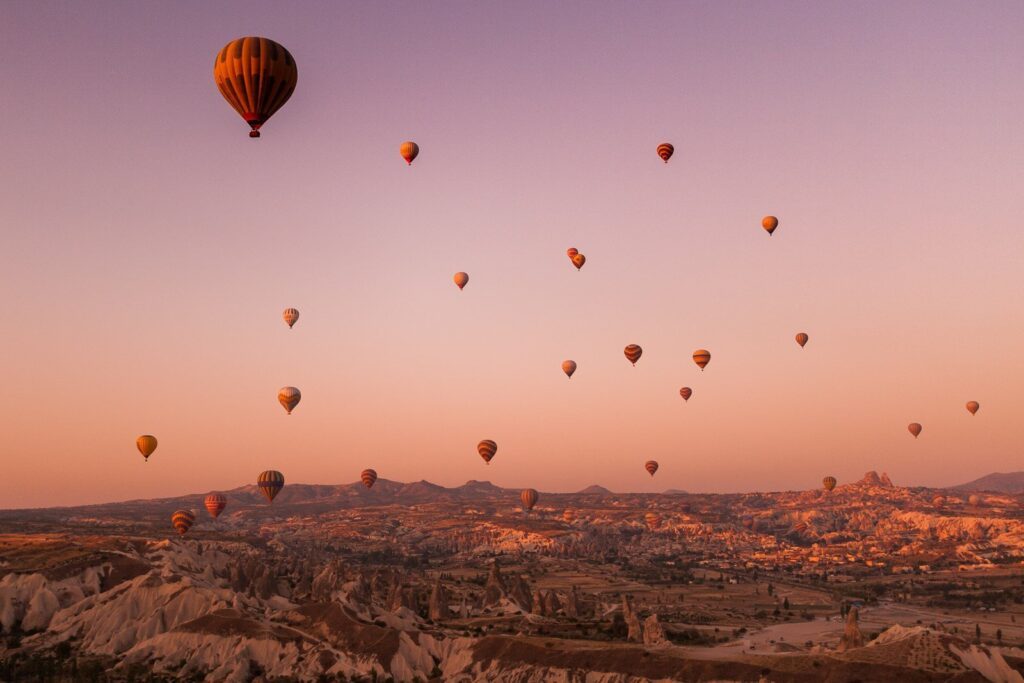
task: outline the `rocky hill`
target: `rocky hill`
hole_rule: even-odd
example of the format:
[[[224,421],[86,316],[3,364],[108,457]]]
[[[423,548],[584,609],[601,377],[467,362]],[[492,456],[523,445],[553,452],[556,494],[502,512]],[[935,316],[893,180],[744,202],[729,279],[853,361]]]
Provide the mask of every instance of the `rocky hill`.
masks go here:
[[[989,491],[1010,494],[1024,493],[1024,472],[1012,472],[1008,473],[992,473],[970,482],[950,487],[949,488],[956,491]]]

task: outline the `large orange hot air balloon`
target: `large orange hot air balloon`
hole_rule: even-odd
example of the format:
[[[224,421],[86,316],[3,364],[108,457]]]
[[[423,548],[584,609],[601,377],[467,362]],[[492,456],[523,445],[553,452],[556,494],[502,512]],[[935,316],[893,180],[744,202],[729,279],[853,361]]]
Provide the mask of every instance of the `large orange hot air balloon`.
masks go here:
[[[586,261],[586,257],[581,253],[577,253],[571,257],[572,262],[578,271],[582,268]]]
[[[417,143],[410,141],[405,141],[400,146],[400,154],[404,160],[406,160],[410,166],[419,153],[419,148]]]
[[[524,511],[530,511],[537,503],[539,496],[536,490],[532,489],[525,489],[521,491],[520,498]]]
[[[193,525],[195,521],[195,516],[190,510],[180,509],[173,513],[171,519],[172,525],[180,535],[184,535]]]
[[[689,387],[682,387],[679,391],[681,397],[686,401],[692,396],[692,389]]]
[[[479,455],[484,459],[485,463],[489,464],[490,460],[495,456],[497,448],[496,442],[492,440],[482,440],[477,447]]]
[[[645,521],[650,529],[655,530],[661,527],[662,520],[661,516],[655,512],[650,511],[645,514]]]
[[[301,399],[301,392],[295,387],[284,387],[279,390],[278,399],[289,415],[290,415]]]
[[[775,216],[765,216],[762,220],[762,226],[769,234],[771,236],[778,226],[779,222]]]
[[[674,146],[669,143],[660,143],[657,148],[657,153],[660,158],[667,164],[674,152]]]
[[[270,470],[261,473],[258,477],[257,485],[260,491],[271,503],[284,486],[285,480],[283,474],[278,471]]]
[[[835,477],[831,476],[826,476],[823,480],[823,486],[826,491],[831,491],[836,487],[837,481]]]
[[[469,277],[467,273],[461,271],[456,273],[453,277],[454,282],[461,291],[469,281]]]
[[[634,344],[630,344],[625,347],[624,352],[625,357],[635,366],[636,363],[640,358],[643,352],[641,346]]]
[[[710,361],[711,357],[710,352],[704,349],[698,349],[693,354],[693,361],[699,366],[702,371]]]
[[[219,516],[226,506],[227,500],[224,495],[218,493],[209,495],[204,499],[204,504],[209,514],[215,519],[219,517]]]
[[[250,138],[260,138],[259,128],[288,101],[295,89],[297,81],[297,67],[291,54],[283,46],[267,38],[255,37],[246,37],[230,41],[215,57],[214,73],[215,83],[223,96],[251,127]]]
[[[795,338],[800,347],[804,347],[809,340],[809,336],[803,332],[801,332],[796,334]]]
[[[292,328],[299,318],[299,311],[294,308],[286,308],[283,312],[282,316],[287,325]]]
[[[656,472],[659,468],[659,464],[653,460],[647,460],[644,466],[647,472],[653,477]]]
[[[567,249],[567,255],[570,260],[571,260],[580,252],[575,247],[571,247]]]
[[[561,366],[564,373],[570,378],[571,378],[577,368],[576,362],[572,360],[564,360]]]
[[[908,428],[909,432],[916,438],[918,437],[922,430],[922,425],[918,423],[909,423]]]
[[[371,489],[378,477],[376,471],[370,468],[362,470],[360,477],[363,484],[367,489]]]
[[[150,457],[157,447],[157,438],[151,435],[142,435],[137,438],[136,443],[138,449],[144,457],[145,461],[148,461],[148,457]]]
[[[968,401],[966,404],[966,408],[972,415],[976,414],[980,407],[980,404],[976,401]]]

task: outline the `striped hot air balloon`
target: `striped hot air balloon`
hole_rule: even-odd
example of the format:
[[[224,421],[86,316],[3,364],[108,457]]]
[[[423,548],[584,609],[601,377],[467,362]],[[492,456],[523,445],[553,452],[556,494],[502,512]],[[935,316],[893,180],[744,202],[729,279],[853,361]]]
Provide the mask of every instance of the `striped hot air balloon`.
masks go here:
[[[575,247],[571,247],[569,248],[568,248],[566,253],[569,259],[571,260],[580,252]]]
[[[150,457],[157,447],[158,443],[156,437],[151,435],[142,435],[137,438],[136,443],[138,450],[144,457],[145,461],[148,461],[148,457]]]
[[[942,507],[945,502],[945,498],[940,495],[935,495],[932,500],[932,504],[936,507]]]
[[[636,363],[640,358],[643,352],[641,346],[634,344],[630,344],[625,347],[624,352],[625,357],[635,366]]]
[[[172,525],[180,535],[184,535],[195,523],[195,516],[192,511],[184,509],[179,509],[172,514],[171,521]]]
[[[580,270],[586,262],[586,257],[581,253],[577,253],[571,257],[572,262],[578,271]]]
[[[667,164],[674,152],[674,146],[670,143],[660,143],[657,148],[657,153],[660,158]]]
[[[369,468],[362,470],[360,477],[363,484],[367,489],[372,488],[378,477],[378,476],[375,470]]]
[[[682,387],[679,391],[680,396],[685,400],[683,401],[688,401],[692,394],[692,389],[689,387]]]
[[[403,159],[407,161],[407,164],[411,166],[412,162],[416,159],[419,153],[419,147],[417,143],[410,141],[405,141],[400,146],[400,154]]]
[[[795,338],[797,343],[803,348],[809,340],[809,337],[805,332],[801,332],[796,334]]]
[[[647,472],[653,477],[656,472],[659,468],[659,464],[653,460],[647,460],[644,466]]]
[[[469,277],[467,273],[459,271],[453,277],[453,281],[461,291],[469,281]]]
[[[278,471],[268,470],[261,473],[258,477],[257,485],[260,491],[269,502],[272,502],[284,486],[285,480],[283,474]]]
[[[228,102],[251,127],[250,137],[259,138],[261,126],[288,101],[295,89],[297,81],[297,66],[291,54],[284,47],[270,39],[259,37],[243,37],[230,42],[216,55],[213,74],[215,82],[221,94]]]
[[[771,236],[778,226],[779,222],[775,216],[765,216],[762,220],[762,226],[768,233]]]
[[[529,511],[533,509],[537,502],[539,497],[538,492],[533,489],[529,488],[521,491],[520,498],[524,511]]]
[[[564,373],[570,378],[571,378],[577,368],[576,362],[572,360],[564,360],[561,366]]]
[[[908,426],[908,430],[916,439],[922,431],[922,425],[918,423],[910,423]]]
[[[292,328],[299,318],[300,314],[298,310],[294,308],[286,308],[283,312],[282,316],[287,325]]]
[[[657,512],[650,511],[645,514],[645,521],[649,528],[653,530],[660,528],[662,522],[662,518]]]
[[[837,484],[836,478],[832,476],[827,476],[823,478],[823,486],[825,490],[830,492],[834,489]]]
[[[288,386],[280,389],[278,395],[278,399],[281,404],[289,415],[290,415],[301,399],[301,393],[298,388]]]
[[[485,463],[489,464],[490,460],[495,456],[497,448],[496,442],[492,440],[483,440],[478,443],[477,449],[480,457],[484,459]]]
[[[698,349],[693,354],[693,359],[694,361],[702,371],[708,364],[711,358],[710,352],[704,349]]]
[[[966,404],[966,408],[972,415],[976,414],[980,407],[980,404],[976,401],[968,401]]]
[[[219,517],[219,516],[226,506],[227,500],[225,496],[218,493],[207,495],[204,501],[204,504],[209,514],[215,519]]]

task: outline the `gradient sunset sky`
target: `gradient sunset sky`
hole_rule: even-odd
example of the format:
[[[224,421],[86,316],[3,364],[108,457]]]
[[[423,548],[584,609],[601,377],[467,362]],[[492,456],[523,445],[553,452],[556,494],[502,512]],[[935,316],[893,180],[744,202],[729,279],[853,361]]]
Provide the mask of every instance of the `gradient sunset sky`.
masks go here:
[[[618,491],[730,491],[811,488],[827,473],[845,483],[874,468],[907,485],[951,485],[988,473],[1024,469],[1024,230],[1024,2],[362,2],[358,3],[24,2],[0,6],[0,289],[3,293],[0,507],[47,506],[204,492],[252,483],[261,469],[281,469],[289,482],[352,483],[365,466],[387,479],[456,485],[471,479],[568,492],[596,482]],[[261,34],[287,46],[299,66],[298,90],[255,141],[213,84],[213,57],[226,41]],[[288,417],[275,398],[284,384],[301,388],[303,403]],[[397,153],[406,138],[419,142],[422,154],[410,169]],[[143,432],[161,441],[147,464],[134,447]],[[500,445],[489,467],[475,453],[485,437]],[[763,214],[779,215],[781,226],[771,238],[759,226]],[[690,359],[697,347],[714,354],[703,374]],[[571,245],[588,257],[579,273],[564,256]],[[635,369],[622,355],[629,342],[645,349]],[[654,152],[663,140],[677,147],[667,167]],[[290,305],[303,315],[292,331],[280,319]],[[450,278],[461,269],[472,279],[461,293]],[[559,369],[570,357],[580,365],[571,381]],[[642,468],[648,458],[662,464],[653,480]],[[917,441],[906,430],[912,420],[925,425]],[[801,330],[811,335],[802,351],[792,337]],[[963,407],[968,399],[982,403],[974,418]],[[688,404],[677,393],[686,384],[695,391]]]

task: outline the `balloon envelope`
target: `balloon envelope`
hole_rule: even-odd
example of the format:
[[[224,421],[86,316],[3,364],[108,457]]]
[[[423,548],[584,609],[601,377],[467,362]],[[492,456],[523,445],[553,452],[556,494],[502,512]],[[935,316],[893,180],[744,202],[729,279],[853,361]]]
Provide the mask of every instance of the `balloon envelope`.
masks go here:
[[[686,401],[692,396],[692,389],[689,387],[682,387],[679,391],[681,397]]]
[[[565,374],[570,378],[571,378],[577,368],[576,362],[572,360],[565,360],[562,364],[562,369]]]
[[[468,274],[460,271],[453,276],[453,280],[460,290],[462,290],[469,280]]]
[[[579,270],[582,268],[586,261],[586,257],[581,253],[577,253],[571,257],[573,263],[575,267]]]
[[[808,341],[809,337],[805,332],[801,332],[796,334],[795,338],[798,344],[803,348]]]
[[[483,440],[479,442],[477,447],[479,455],[484,459],[485,463],[489,463],[491,459],[495,456],[497,448],[496,442],[492,440]]]
[[[227,500],[225,496],[221,494],[210,494],[204,499],[204,504],[209,514],[216,519],[226,506]]]
[[[299,311],[294,308],[286,308],[283,312],[282,316],[287,325],[292,328],[299,318]]]
[[[520,498],[523,508],[527,511],[532,510],[538,500],[539,496],[536,490],[532,489],[525,489],[521,491]]]
[[[922,431],[922,425],[918,423],[912,423],[908,425],[908,430],[916,439]]]
[[[213,74],[215,82],[221,94],[251,128],[250,137],[260,137],[260,127],[288,101],[295,89],[297,81],[297,66],[291,54],[284,47],[272,40],[260,37],[243,37],[230,42],[216,55]]]
[[[656,472],[659,468],[659,464],[653,460],[648,460],[645,464],[645,468],[648,473],[653,477]]]
[[[630,344],[625,347],[624,352],[625,357],[635,366],[636,363],[640,358],[643,352],[641,346],[634,344]]]
[[[177,530],[180,535],[184,535],[193,525],[195,521],[195,515],[190,510],[180,509],[172,514],[171,522],[173,527]]]
[[[291,413],[301,400],[301,392],[295,387],[284,387],[279,390],[278,399],[281,404],[289,415]]]
[[[419,147],[415,142],[409,141],[405,141],[400,146],[400,154],[404,160],[406,160],[409,165],[415,160],[419,153]]]
[[[360,478],[364,486],[368,489],[371,489],[378,477],[376,471],[368,468],[363,470],[361,473]]]
[[[137,438],[136,444],[138,449],[147,461],[150,455],[154,452],[158,445],[156,437],[149,435],[142,435]]]
[[[704,349],[699,349],[693,353],[693,361],[703,370],[709,362],[711,358],[710,352]]]
[[[661,525],[662,519],[660,515],[654,512],[647,512],[645,515],[645,520],[648,526],[652,529],[658,529]]]
[[[826,491],[831,491],[836,487],[837,481],[835,477],[831,476],[826,476],[823,480],[823,485]]]
[[[771,235],[777,228],[779,223],[778,219],[774,216],[765,216],[762,220],[762,227]]]
[[[269,470],[261,473],[258,477],[257,485],[260,491],[271,503],[284,486],[285,480],[283,474],[278,471]]]
[[[976,414],[980,407],[979,403],[975,401],[968,401],[966,404],[966,408],[972,415]]]
[[[571,247],[571,248],[567,249],[567,255],[570,260],[572,260],[579,252],[577,248]]]
[[[667,164],[674,152],[674,146],[670,143],[662,143],[658,145],[657,150],[658,156]]]

